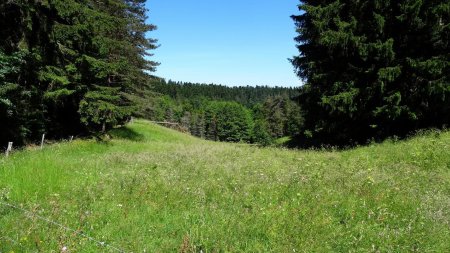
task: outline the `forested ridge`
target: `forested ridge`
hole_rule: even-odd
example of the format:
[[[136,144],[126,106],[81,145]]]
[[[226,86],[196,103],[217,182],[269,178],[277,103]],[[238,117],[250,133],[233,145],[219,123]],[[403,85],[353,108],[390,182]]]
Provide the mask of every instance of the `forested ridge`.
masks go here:
[[[86,134],[105,131],[128,120],[137,105],[132,99],[140,92],[147,89],[149,79],[148,72],[155,70],[156,63],[150,60],[150,50],[157,48],[156,40],[147,38],[145,34],[157,28],[146,23],[147,15],[143,0],[111,0],[105,1],[83,0],[57,0],[31,1],[1,1],[0,9],[0,142],[13,141],[18,144],[35,141],[43,132],[52,138],[64,138],[70,135]]]
[[[231,87],[222,85],[212,84],[202,84],[198,83],[167,81],[161,80],[152,83],[152,89],[156,92],[169,96],[174,99],[195,99],[203,97],[213,100],[230,101],[234,101],[246,106],[251,107],[258,103],[264,102],[269,97],[282,96],[294,99],[292,98],[299,96],[298,87],[283,87],[277,86],[273,87],[265,86],[235,86]]]

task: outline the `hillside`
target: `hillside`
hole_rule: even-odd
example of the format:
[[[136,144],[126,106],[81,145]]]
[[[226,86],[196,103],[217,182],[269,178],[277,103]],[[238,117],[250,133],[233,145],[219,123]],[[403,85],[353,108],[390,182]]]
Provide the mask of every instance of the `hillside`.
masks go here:
[[[32,149],[18,152],[7,158],[0,158],[0,252],[118,252],[264,252],[403,252],[407,251],[430,252],[450,252],[450,132],[423,135],[403,142],[387,142],[346,151],[301,151],[205,141],[142,121],[138,121],[128,127],[111,131],[113,140],[102,143],[90,140],[80,140],[48,146],[41,150]]]

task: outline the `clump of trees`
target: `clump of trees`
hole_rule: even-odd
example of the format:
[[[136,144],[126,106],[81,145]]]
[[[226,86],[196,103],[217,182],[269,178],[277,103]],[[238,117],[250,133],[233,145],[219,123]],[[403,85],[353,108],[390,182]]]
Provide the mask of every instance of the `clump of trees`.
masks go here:
[[[147,88],[149,80],[148,71],[153,71],[158,64],[148,59],[150,50],[156,48],[156,41],[146,37],[146,33],[154,30],[155,26],[146,24],[145,0],[113,0],[105,1],[83,0],[60,0],[32,1],[18,0],[16,1],[1,1],[0,6],[0,71],[0,143],[11,141],[21,144],[35,140],[44,132],[53,137],[62,137],[91,132],[105,131],[113,126],[125,123],[135,109],[134,95]]]
[[[332,0],[319,1],[303,0],[299,6],[301,14],[293,17],[297,27],[298,35],[296,39],[300,54],[291,60],[297,72],[306,84],[300,90],[299,102],[305,114],[305,123],[303,131],[306,136],[318,143],[340,145],[363,143],[371,139],[380,140],[393,135],[404,136],[415,130],[423,128],[440,128],[450,125],[450,55],[449,40],[450,30],[449,20],[450,1],[424,1],[418,0],[396,1],[377,0],[372,1]]]
[[[249,142],[251,139],[251,131],[253,123],[250,110],[241,105],[236,102],[222,102],[214,101],[209,104],[205,111],[204,118],[206,120],[203,124],[205,127],[205,132],[208,139],[219,141],[234,142]],[[192,126],[198,125],[198,122],[191,121]]]

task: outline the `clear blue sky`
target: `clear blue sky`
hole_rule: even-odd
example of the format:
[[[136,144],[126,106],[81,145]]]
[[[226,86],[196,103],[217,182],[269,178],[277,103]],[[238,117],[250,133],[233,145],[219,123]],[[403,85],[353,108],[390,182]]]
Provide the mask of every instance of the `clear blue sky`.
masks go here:
[[[158,30],[149,34],[150,37],[158,39],[161,47],[154,51],[153,59],[161,63],[155,75],[168,79],[179,81],[222,84],[230,86],[246,85],[293,86],[299,86],[301,83],[294,73],[293,68],[288,59],[297,54],[293,38],[296,36],[294,23],[289,16],[298,13],[299,0],[147,0],[147,6],[150,11],[148,22],[158,26]]]

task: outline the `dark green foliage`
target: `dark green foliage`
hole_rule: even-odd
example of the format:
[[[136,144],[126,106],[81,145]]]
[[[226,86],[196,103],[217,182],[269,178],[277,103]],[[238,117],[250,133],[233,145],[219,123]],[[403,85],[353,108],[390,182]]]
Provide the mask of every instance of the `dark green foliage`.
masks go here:
[[[215,111],[213,107],[209,106],[208,106],[205,111],[205,117],[204,115],[205,121],[205,135],[206,139],[210,140],[217,141],[219,140],[218,136],[217,125],[217,120]]]
[[[204,115],[202,114],[194,114],[191,119],[190,132],[191,130],[192,135],[197,136],[201,138],[205,138],[205,122]]]
[[[260,119],[255,121],[253,126],[252,133],[252,141],[253,143],[257,143],[263,146],[266,146],[271,144],[273,140],[271,135],[269,134],[269,130],[267,122],[264,120]]]
[[[131,115],[131,109],[124,106],[117,105],[115,101],[121,101],[118,88],[100,87],[95,91],[90,91],[86,93],[83,99],[80,103],[79,112],[81,116],[81,122],[88,126],[92,131],[96,132],[100,131],[103,133],[114,126],[126,121],[129,115]]]
[[[397,1],[361,1],[339,0],[315,1],[303,0],[300,5],[301,14],[293,17],[296,23],[299,35],[296,39],[300,55],[292,59],[298,74],[307,84],[301,88],[300,103],[305,113],[305,131],[316,140],[327,144],[346,144],[363,143],[372,138],[379,139],[394,135],[404,136],[414,130],[422,128],[447,126],[450,122],[450,52],[449,43],[450,27],[449,23],[450,3],[446,1],[423,1],[419,0]]]
[[[215,127],[215,131],[217,135],[217,139],[220,141],[235,142],[247,142],[251,140],[252,119],[251,114],[249,110],[243,106],[235,102],[216,102],[210,104],[210,110],[212,113],[213,120]]]
[[[261,119],[267,122],[267,127],[269,132],[271,136],[275,138],[279,138],[285,136],[295,136],[299,134],[302,127],[303,122],[303,118],[302,113],[299,106],[295,102],[290,99],[286,97],[277,96],[267,98],[262,105],[255,106],[254,109],[255,118]]]
[[[22,55],[18,54],[7,56],[0,50],[0,117],[2,121],[0,125],[0,139],[3,140],[9,137],[13,141],[19,139],[26,134],[24,131],[12,131],[12,129],[19,129],[20,125],[20,121],[17,117],[19,116],[17,105],[20,101],[21,97],[19,86],[14,83],[10,83],[11,77],[17,75],[21,67],[23,59]]]
[[[148,88],[149,76],[143,71],[152,71],[157,64],[147,59],[148,51],[155,48],[155,41],[146,38],[146,33],[155,29],[153,25],[147,25],[143,0],[112,0],[105,2],[86,0],[72,0],[22,1],[0,2],[0,90],[0,146],[9,141],[14,141],[19,144],[37,140],[42,133],[55,138],[95,131],[104,130],[125,122],[129,118],[138,93]]]

